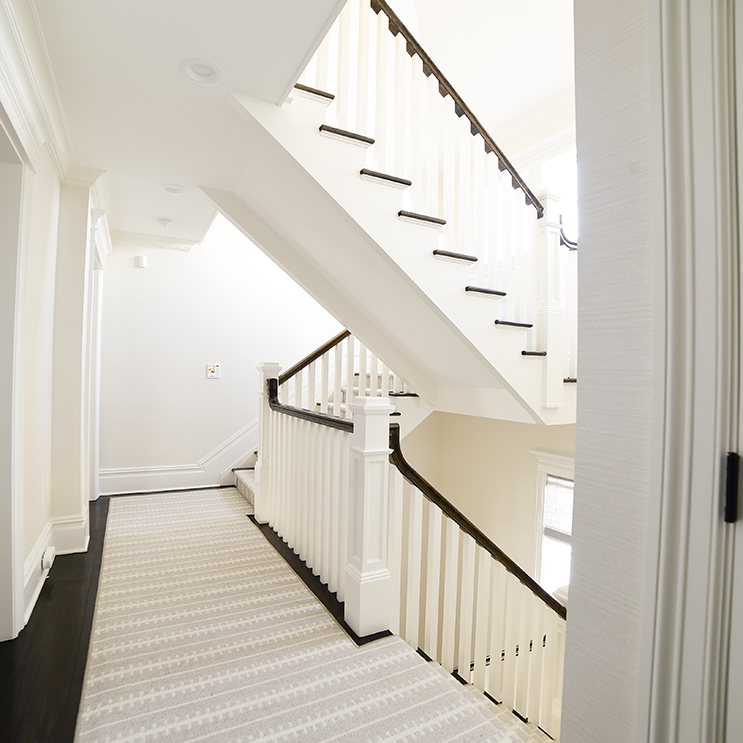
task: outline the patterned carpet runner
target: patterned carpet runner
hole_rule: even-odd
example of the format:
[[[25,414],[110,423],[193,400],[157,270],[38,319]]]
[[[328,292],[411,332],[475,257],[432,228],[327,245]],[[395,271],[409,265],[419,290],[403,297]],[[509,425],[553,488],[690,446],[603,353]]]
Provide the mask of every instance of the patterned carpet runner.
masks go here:
[[[225,742],[266,741],[527,741],[548,739],[531,726],[522,725],[512,714],[484,700],[491,712],[447,675],[426,662],[399,638],[391,637],[357,648],[248,519],[245,498],[233,488],[204,491],[112,498],[86,680],[77,733],[78,743],[113,741]]]

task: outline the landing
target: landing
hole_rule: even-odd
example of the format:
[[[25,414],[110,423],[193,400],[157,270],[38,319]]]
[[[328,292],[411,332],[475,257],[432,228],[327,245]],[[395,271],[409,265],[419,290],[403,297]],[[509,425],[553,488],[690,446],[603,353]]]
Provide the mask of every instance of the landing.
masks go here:
[[[230,741],[302,739],[308,741],[349,740],[502,741],[531,740],[527,731],[496,727],[464,693],[395,636],[357,648],[246,517],[246,500],[233,488],[112,499],[94,629],[78,731],[79,743],[106,740]]]

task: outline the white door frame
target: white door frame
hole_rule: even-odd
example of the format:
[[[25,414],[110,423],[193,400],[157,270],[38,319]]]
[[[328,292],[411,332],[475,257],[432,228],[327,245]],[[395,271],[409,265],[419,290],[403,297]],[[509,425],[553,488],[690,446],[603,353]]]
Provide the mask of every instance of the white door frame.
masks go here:
[[[645,743],[724,741],[733,528],[721,519],[726,452],[737,450],[738,305],[737,284],[737,202],[736,198],[733,7],[727,0],[650,0],[650,38],[655,205],[657,236],[654,241],[655,323],[653,443],[643,641],[644,645],[636,739]]]

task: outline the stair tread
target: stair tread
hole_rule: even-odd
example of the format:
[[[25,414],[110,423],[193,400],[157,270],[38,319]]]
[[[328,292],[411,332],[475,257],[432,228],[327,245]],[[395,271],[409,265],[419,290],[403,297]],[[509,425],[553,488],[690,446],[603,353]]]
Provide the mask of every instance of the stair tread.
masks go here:
[[[408,187],[412,185],[412,181],[401,177],[372,170],[371,169],[363,168],[360,172],[361,177],[370,180],[382,180],[398,186]]]
[[[470,294],[480,294],[488,296],[495,296],[500,298],[506,296],[506,292],[498,290],[482,287],[470,286],[466,286],[464,291]]]
[[[470,262],[474,262],[478,261],[478,257],[446,250],[439,249],[433,250],[433,255],[436,256],[446,257]]]
[[[295,89],[326,99],[330,102],[335,99],[335,95],[331,93],[318,89],[303,84],[297,83],[294,86]]]
[[[532,351],[522,350],[521,354],[524,356],[529,356],[544,357],[548,354],[547,353],[546,351]]]
[[[442,226],[446,224],[446,220],[436,217],[403,210],[401,210],[397,213],[399,218],[427,223],[438,226]]]
[[[507,321],[495,319],[494,324],[497,325],[502,325],[500,326],[519,328],[526,329],[534,327],[532,323],[525,323],[513,321]]]
[[[374,144],[375,140],[372,138],[357,133],[331,126],[326,124],[323,124],[318,128],[321,133],[329,134],[353,140],[369,145]]]

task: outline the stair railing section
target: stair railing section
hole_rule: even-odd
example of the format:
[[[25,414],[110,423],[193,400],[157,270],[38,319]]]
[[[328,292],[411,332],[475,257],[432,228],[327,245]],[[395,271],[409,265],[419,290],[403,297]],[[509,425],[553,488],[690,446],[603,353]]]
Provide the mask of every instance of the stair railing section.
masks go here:
[[[256,467],[255,519],[268,524],[344,604],[345,621],[360,638],[390,630],[390,574],[386,567],[386,517],[388,470],[388,435],[390,415],[394,410],[387,397],[359,397],[347,405],[353,420],[282,403],[279,399],[278,365],[274,364],[261,365],[259,457]]]
[[[382,174],[399,179],[412,183],[404,192],[402,218],[409,213],[435,219],[426,223],[441,231],[440,250],[477,259],[472,262],[472,284],[505,292],[508,299],[501,306],[503,320],[531,323],[532,297],[524,296],[523,286],[530,285],[535,223],[544,208],[468,106],[390,7],[382,0],[349,0],[302,76],[299,84],[335,95],[327,110],[325,124],[373,139],[374,143],[367,152],[367,177]]]
[[[400,449],[398,426],[390,425],[390,468],[387,563],[392,577],[391,630],[445,668],[535,724],[555,739],[559,737],[566,609],[508,557],[497,546],[407,464]]]
[[[378,397],[411,393],[409,386],[346,329],[278,377],[280,399],[282,403],[312,411],[327,413],[344,418],[353,417],[347,403],[357,396]]]

